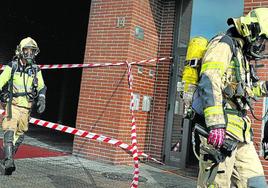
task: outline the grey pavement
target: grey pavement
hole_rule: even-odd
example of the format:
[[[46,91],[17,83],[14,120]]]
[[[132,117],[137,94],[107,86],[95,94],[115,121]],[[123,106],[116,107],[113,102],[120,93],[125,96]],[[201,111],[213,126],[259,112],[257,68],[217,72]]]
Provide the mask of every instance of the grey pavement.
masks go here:
[[[0,187],[7,188],[81,188],[125,188],[129,187],[133,176],[132,174],[133,170],[132,166],[122,165],[116,165],[116,166],[80,158],[73,156],[66,156],[62,157],[37,158],[25,159],[17,159],[16,162],[17,170],[10,176],[0,175]],[[139,186],[141,188],[191,188],[196,187],[196,183],[194,179],[184,177],[171,173],[167,173],[165,170],[141,163],[140,173],[141,171]]]
[[[123,165],[114,165],[85,159],[71,155],[58,157],[35,158],[15,159],[17,170],[10,176],[0,175],[0,188],[126,188],[130,187],[133,176],[133,166]],[[158,165],[158,164],[145,162],[147,163],[140,163],[140,173],[139,188],[192,188],[196,187],[196,177],[193,177],[191,173],[187,175],[186,171],[174,167]],[[71,143],[62,141],[63,142],[55,142],[47,140],[45,138],[49,139],[49,134],[44,134],[42,130],[34,129],[35,134],[31,133],[26,135],[25,144],[34,145],[53,150],[71,152]],[[40,137],[39,133],[42,133],[43,141]],[[2,138],[2,132],[0,129],[0,138]],[[54,134],[54,132],[50,132],[50,134]],[[2,171],[0,167],[0,173]]]

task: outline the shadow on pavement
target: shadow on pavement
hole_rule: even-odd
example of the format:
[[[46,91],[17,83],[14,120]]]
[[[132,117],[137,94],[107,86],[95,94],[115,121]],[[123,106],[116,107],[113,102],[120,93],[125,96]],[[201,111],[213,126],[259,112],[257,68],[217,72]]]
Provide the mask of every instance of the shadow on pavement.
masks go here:
[[[34,125],[30,125],[29,128],[28,133],[27,131],[26,136],[30,137],[34,140],[38,141],[54,148],[65,152],[72,153],[74,135],[66,133],[51,129]]]

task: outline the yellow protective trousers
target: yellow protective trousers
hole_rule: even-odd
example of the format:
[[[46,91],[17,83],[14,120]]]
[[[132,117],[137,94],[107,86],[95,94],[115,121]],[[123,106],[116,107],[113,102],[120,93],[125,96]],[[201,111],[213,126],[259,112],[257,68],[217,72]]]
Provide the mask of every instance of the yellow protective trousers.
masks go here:
[[[197,185],[198,188],[229,188],[233,185],[239,188],[248,188],[248,179],[254,179],[254,177],[261,177],[262,180],[264,180],[264,173],[263,168],[257,153],[253,144],[253,142],[247,143],[243,143],[239,142],[236,149],[232,153],[231,157],[227,157],[224,162],[220,163],[218,167],[218,172],[213,183],[210,185],[207,184],[207,179],[209,171],[207,170],[214,164],[209,161],[203,161],[205,153],[200,151],[199,172],[198,180]],[[202,144],[206,144],[206,139],[201,139]]]
[[[14,131],[14,137],[13,144],[15,144],[19,136],[24,134],[27,130],[28,131],[29,113],[30,112],[29,109],[23,107],[19,107],[15,105],[12,105],[12,118],[8,118],[6,114],[6,117],[5,115],[2,124],[3,130],[4,132],[8,130]]]

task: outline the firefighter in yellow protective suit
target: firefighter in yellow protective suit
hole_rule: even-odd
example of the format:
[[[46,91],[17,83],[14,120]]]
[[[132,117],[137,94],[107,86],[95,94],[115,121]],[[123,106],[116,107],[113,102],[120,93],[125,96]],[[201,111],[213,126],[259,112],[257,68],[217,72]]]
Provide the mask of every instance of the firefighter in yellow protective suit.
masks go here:
[[[200,74],[200,81],[198,85],[198,93],[202,105],[205,124],[208,131],[208,135],[207,139],[201,138],[200,148],[214,149],[218,149],[222,147],[227,138],[238,142],[230,157],[217,164],[216,172],[212,181],[208,181],[212,172],[213,162],[210,157],[211,153],[204,150],[200,150],[199,173],[197,187],[211,187],[230,188],[232,185],[239,188],[251,187],[258,188],[267,188],[263,168],[253,144],[251,121],[246,113],[252,108],[251,100],[255,97],[268,96],[268,82],[259,80],[254,71],[255,67],[252,62],[257,59],[267,58],[268,49],[266,40],[268,37],[268,8],[258,8],[239,18],[229,18],[227,22],[230,27],[225,34],[216,36],[210,41],[203,59]]]
[[[29,37],[23,39],[17,47],[13,60],[7,65],[3,71],[0,76],[0,86],[2,101],[6,102],[6,114],[3,119],[2,126],[4,133],[3,147],[4,153],[4,159],[3,164],[5,168],[5,175],[11,175],[14,170],[15,172],[15,166],[13,158],[19,146],[23,141],[24,137],[24,133],[28,130],[28,121],[32,105],[36,100],[37,104],[37,112],[42,113],[45,109],[45,101],[46,89],[40,69],[35,63],[35,56],[39,53],[39,49],[36,41]],[[4,92],[5,85],[8,91]]]

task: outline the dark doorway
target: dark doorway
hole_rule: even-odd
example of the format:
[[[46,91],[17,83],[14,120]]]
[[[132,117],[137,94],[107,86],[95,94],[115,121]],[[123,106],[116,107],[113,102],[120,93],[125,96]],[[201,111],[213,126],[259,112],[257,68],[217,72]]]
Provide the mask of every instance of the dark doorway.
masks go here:
[[[24,1],[19,1],[12,0],[1,3],[0,10],[0,64],[6,64],[12,59],[15,50],[21,39],[30,36],[39,44],[40,52],[36,59],[38,64],[76,64],[83,63],[89,15],[91,0],[81,1],[72,0],[66,1],[61,0],[53,1],[36,1],[32,0]],[[75,127],[76,118],[80,87],[82,69],[59,69],[55,70],[42,70],[43,76],[48,89],[47,92],[47,103],[45,112],[41,115],[36,114],[34,110],[31,116],[52,122],[59,123],[72,127]],[[55,133],[50,129],[34,126],[30,126],[27,135],[40,139],[47,138],[41,141],[62,140],[71,146],[73,141],[73,135],[67,135],[67,133]]]

